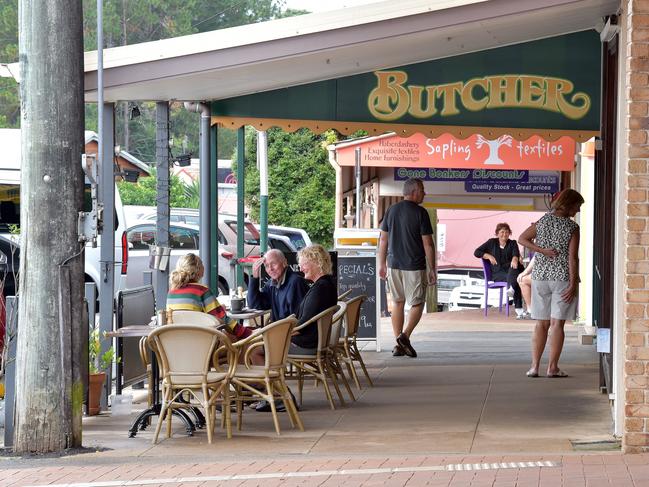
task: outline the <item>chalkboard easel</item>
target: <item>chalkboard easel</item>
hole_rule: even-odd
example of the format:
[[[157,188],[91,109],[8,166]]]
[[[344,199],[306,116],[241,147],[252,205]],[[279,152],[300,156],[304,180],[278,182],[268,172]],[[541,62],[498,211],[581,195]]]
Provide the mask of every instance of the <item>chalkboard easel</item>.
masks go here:
[[[376,341],[376,351],[380,351],[380,327],[381,293],[379,292],[381,284],[377,274],[376,254],[356,255],[342,255],[338,253],[337,269],[338,289],[340,294],[352,289],[352,291],[347,300],[363,294],[367,295],[367,300],[362,304],[358,335],[358,341]]]

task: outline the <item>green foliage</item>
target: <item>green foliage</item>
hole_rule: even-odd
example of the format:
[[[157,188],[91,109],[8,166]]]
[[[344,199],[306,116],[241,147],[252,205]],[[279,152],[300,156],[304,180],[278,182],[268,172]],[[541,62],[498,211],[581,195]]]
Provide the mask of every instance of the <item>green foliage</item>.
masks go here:
[[[18,61],[18,0],[0,0],[0,63],[12,63]],[[19,86],[13,79],[5,78],[0,78],[0,127],[5,128],[14,128],[19,127],[19,113],[20,107],[19,90]]]
[[[199,208],[200,198],[200,181],[192,181],[191,185],[184,185],[185,195],[187,208]]]
[[[93,374],[99,373],[107,370],[114,362],[119,363],[121,359],[116,357],[115,350],[111,345],[102,355],[101,350],[101,341],[98,327],[91,330],[89,338],[89,372]]]
[[[155,204],[157,195],[156,180],[156,171],[152,168],[150,177],[140,177],[138,183],[131,183],[122,181],[117,183],[122,201],[123,205],[141,205],[146,206]],[[170,207],[187,207],[188,203],[185,191],[186,186],[176,175],[170,175]]]
[[[304,128],[292,134],[272,128],[268,133],[269,213],[268,218],[269,224],[291,226],[306,229],[313,241],[329,247],[333,241],[335,202],[335,173],[329,162],[326,147],[333,135],[328,133],[319,136]],[[256,158],[256,131],[247,129],[246,138],[246,159],[251,162],[246,165],[246,202],[250,209],[250,218],[258,222],[260,205],[259,194],[259,173],[254,162]]]

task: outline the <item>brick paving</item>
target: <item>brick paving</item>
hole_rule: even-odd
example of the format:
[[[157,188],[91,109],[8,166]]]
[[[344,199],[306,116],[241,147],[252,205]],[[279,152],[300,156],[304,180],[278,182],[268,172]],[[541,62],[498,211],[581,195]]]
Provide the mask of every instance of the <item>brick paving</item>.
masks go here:
[[[288,458],[233,461],[182,463],[166,462],[141,464],[136,457],[128,463],[105,465],[101,458],[89,458],[83,455],[61,458],[60,463],[74,463],[74,465],[44,465],[45,459],[26,459],[4,458],[0,464],[0,487],[52,486],[87,487],[154,485],[166,487],[223,485],[229,487],[315,486],[324,487],[342,486],[349,487],[389,486],[502,487],[601,487],[634,487],[649,486],[649,454],[627,455],[616,452],[542,456],[522,455],[495,456],[488,458],[481,456],[400,456]],[[550,466],[526,466],[525,462],[553,461]],[[505,468],[503,464],[518,466]]]

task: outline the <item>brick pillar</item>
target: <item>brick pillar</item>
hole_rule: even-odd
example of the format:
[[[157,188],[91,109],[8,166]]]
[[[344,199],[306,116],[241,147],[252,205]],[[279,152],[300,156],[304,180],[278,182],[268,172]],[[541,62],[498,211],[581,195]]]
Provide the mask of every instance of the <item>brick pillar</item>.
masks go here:
[[[628,156],[624,191],[626,212],[625,229],[625,241],[626,259],[624,305],[624,373],[625,397],[618,400],[624,400],[623,451],[628,453],[649,452],[649,290],[649,235],[648,231],[649,209],[647,194],[649,187],[649,15],[649,0],[626,0],[627,30],[626,39],[620,39],[621,54],[626,51],[626,79],[621,81],[625,83],[627,99],[627,121],[621,146],[626,148]]]

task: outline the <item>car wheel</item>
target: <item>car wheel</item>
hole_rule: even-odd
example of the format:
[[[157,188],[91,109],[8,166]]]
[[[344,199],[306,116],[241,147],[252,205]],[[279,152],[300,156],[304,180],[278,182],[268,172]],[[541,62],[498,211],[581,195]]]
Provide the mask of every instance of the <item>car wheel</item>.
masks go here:
[[[219,295],[228,295],[229,292],[228,288],[226,284],[220,281],[219,281],[218,285],[218,289]]]

